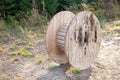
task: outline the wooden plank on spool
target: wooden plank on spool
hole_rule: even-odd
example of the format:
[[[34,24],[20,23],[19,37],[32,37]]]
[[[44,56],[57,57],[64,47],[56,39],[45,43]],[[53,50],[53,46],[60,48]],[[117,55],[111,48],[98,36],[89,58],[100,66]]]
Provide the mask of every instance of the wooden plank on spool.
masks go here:
[[[65,37],[63,36],[57,36],[57,39],[64,40]]]
[[[100,24],[98,20],[94,14],[88,11],[85,11],[81,12],[75,16],[75,17],[70,24],[69,29],[66,36],[65,51],[66,55],[69,57],[69,61],[72,66],[78,69],[85,69],[91,66],[91,65],[94,61],[94,60],[97,55],[99,51],[101,40],[101,33]]]
[[[68,25],[63,25],[59,30],[58,34],[57,35],[57,40],[56,38],[57,42],[57,45],[60,50],[65,53],[65,40],[67,32],[67,31],[69,27]]]
[[[62,63],[67,63],[68,61],[67,57],[64,52],[59,49],[57,45],[57,41],[56,38],[57,40],[57,35],[59,31],[59,30],[63,25],[68,24],[70,23],[75,15],[71,12],[67,11],[62,11],[58,13],[51,19],[51,20],[49,24],[47,29],[46,40],[46,44],[48,53],[55,62]],[[66,29],[66,25],[64,28]]]

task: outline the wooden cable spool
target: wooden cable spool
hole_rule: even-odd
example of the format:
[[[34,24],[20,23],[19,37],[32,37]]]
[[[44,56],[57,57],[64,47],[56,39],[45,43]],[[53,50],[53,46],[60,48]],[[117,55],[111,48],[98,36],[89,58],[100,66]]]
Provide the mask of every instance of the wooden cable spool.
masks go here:
[[[46,42],[48,53],[53,59],[56,63],[57,62],[61,64],[64,63],[68,63],[68,62],[74,67],[82,70],[87,68],[90,67],[93,62],[99,51],[101,40],[101,33],[100,24],[98,20],[95,15],[91,12],[89,11],[85,11],[81,12],[75,16],[74,14],[68,11],[64,11],[57,13],[51,20],[47,30],[46,38]]]

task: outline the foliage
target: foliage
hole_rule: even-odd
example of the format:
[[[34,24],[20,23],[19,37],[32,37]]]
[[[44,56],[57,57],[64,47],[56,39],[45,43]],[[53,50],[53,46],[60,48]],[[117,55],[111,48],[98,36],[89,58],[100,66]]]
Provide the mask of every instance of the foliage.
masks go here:
[[[22,25],[24,28],[24,25],[26,26],[26,25],[30,27],[32,26],[41,25],[41,28],[42,26],[47,24],[47,20],[49,19],[55,14],[60,11],[67,10],[69,10],[75,13],[77,13],[84,10],[89,10],[96,14],[96,15],[100,21],[100,22],[104,20],[107,21],[111,21],[115,19],[116,20],[120,18],[120,0],[1,0],[0,5],[0,19],[4,19],[5,21],[9,26],[7,26],[9,29],[10,30],[14,29],[16,27],[16,23],[15,25],[10,25],[13,24],[15,18],[16,19],[20,22],[17,22]],[[27,23],[25,24],[22,24],[22,20],[25,23]],[[35,14],[34,11],[34,10],[36,10]],[[24,18],[25,20],[25,21],[23,20]],[[35,4],[35,8],[34,6]],[[40,14],[40,18],[39,16]],[[0,28],[1,30],[1,26]],[[3,27],[2,29],[4,29]],[[33,3],[34,2],[36,3]],[[35,16],[32,16],[33,15]]]
[[[73,73],[78,74],[82,72],[78,69],[74,68],[71,67],[70,69]]]
[[[15,8],[16,4],[15,5],[15,0],[2,0],[0,3],[0,16],[4,18],[5,18],[9,15],[15,15],[16,11],[14,8]]]
[[[13,52],[9,53],[12,55],[16,55],[20,52]]]
[[[12,52],[11,51],[10,55],[21,55],[25,57],[34,57],[34,54],[27,51],[24,47],[20,47],[18,51]]]
[[[29,40],[28,41],[28,46],[33,46],[33,42]]]
[[[45,0],[36,0],[37,5],[39,13],[42,11],[45,11]]]
[[[71,1],[69,0],[59,0],[58,2],[59,4],[57,10],[58,12],[64,10],[71,5]]]
[[[49,14],[53,16],[57,11],[58,4],[58,0],[45,0],[45,6],[46,10]]]
[[[21,14],[25,13],[31,10],[32,6],[31,4],[31,0],[2,0],[0,3],[0,17],[1,17],[7,20],[7,18],[10,22],[9,16],[12,16],[21,17],[25,15],[20,16],[22,15]]]
[[[28,53],[23,52],[22,55],[26,57],[34,57],[34,54],[32,53],[26,52]]]
[[[58,67],[54,65],[50,65],[48,68],[49,70],[53,70],[57,68]]]
[[[120,26],[120,23],[116,23],[115,26]]]
[[[40,63],[44,62],[45,61],[44,58],[39,58],[37,62]]]
[[[0,38],[0,45],[3,41],[2,38]]]

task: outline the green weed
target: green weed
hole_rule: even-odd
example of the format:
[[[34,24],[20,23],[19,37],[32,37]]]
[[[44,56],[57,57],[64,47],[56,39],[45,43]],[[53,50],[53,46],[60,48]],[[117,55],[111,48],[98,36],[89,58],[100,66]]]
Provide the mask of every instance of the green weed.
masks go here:
[[[15,29],[15,26],[11,25],[10,26],[9,24],[8,29],[11,30]]]
[[[115,26],[120,26],[120,23],[116,23]]]
[[[46,29],[45,28],[43,29],[44,33],[46,33]]]
[[[110,25],[105,25],[105,29],[108,31],[110,31]]]
[[[18,55],[20,53],[18,52],[12,52],[9,54],[14,55]]]
[[[4,39],[0,38],[0,44],[2,44],[3,40]]]
[[[27,52],[26,54],[25,52],[21,54],[26,57],[34,57],[34,54],[32,53]]]
[[[9,49],[13,49],[17,47],[15,45],[11,45],[10,44]]]
[[[0,27],[0,31],[7,31],[7,28],[4,27]]]
[[[37,30],[36,33],[37,37],[40,37],[41,33],[40,30]]]
[[[27,57],[34,57],[34,54],[27,51],[24,47],[20,47],[19,51],[9,53],[12,55],[19,55],[17,54]]]
[[[34,54],[29,52],[23,47],[21,48],[20,49],[19,53],[24,56],[27,57],[33,57],[34,55]]]
[[[28,39],[28,44],[29,46],[33,46],[33,43],[29,40]]]
[[[74,68],[70,68],[70,69],[73,73],[78,74],[82,72],[78,69]]]
[[[27,51],[25,48],[26,47],[20,47],[19,51],[20,53],[24,52],[28,52]]]
[[[24,35],[20,32],[18,32],[17,35],[18,38],[22,38],[23,36]]]
[[[40,63],[44,62],[45,60],[43,58],[39,58],[37,62]]]
[[[5,23],[8,24],[12,23],[12,19],[11,18],[7,18],[7,20],[5,20]]]
[[[47,68],[50,70],[52,70],[58,67],[54,65],[52,65]]]
[[[33,38],[33,35],[32,34],[28,34],[27,37],[29,39]]]

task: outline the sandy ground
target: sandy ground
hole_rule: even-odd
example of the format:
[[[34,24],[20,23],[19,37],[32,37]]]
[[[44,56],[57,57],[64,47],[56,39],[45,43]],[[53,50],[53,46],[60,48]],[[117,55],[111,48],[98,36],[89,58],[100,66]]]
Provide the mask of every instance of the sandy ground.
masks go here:
[[[100,52],[93,65],[89,68],[85,70],[81,71],[81,73],[80,74],[76,74],[72,73],[69,69],[70,65],[68,64],[66,64],[60,65],[51,60],[47,53],[45,43],[45,35],[41,35],[41,37],[34,37],[30,39],[34,45],[30,46],[28,46],[27,39],[25,38],[12,40],[8,40],[2,44],[3,51],[1,52],[0,53],[0,80],[119,80],[120,78],[120,37],[107,35],[105,36],[104,37],[102,41],[101,46]],[[16,55],[14,56],[9,54],[9,53],[17,50],[17,48],[11,50],[9,47],[11,45],[15,45],[16,47],[20,46],[25,47],[28,51],[33,53],[34,55],[34,57],[25,57],[21,55]],[[54,68],[56,69],[49,70],[48,68],[53,65],[58,67]],[[39,59],[42,58],[45,60],[42,63],[38,63],[38,59]],[[17,59],[17,61],[13,62],[11,62],[11,59]]]

